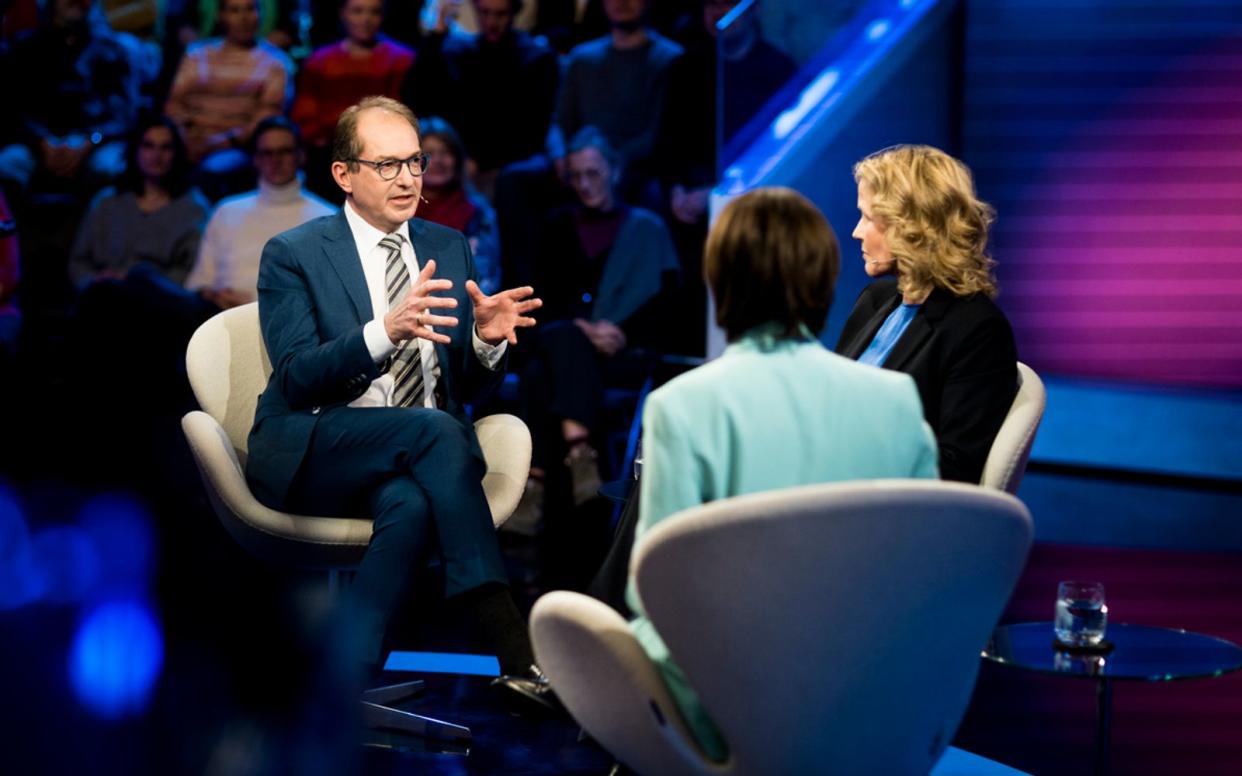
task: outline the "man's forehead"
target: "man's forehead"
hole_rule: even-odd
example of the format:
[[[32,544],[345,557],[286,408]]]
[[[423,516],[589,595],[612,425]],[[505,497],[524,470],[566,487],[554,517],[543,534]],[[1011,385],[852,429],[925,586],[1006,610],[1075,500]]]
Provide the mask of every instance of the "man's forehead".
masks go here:
[[[296,144],[296,138],[292,132],[283,128],[273,128],[266,131],[255,140],[255,147],[259,149],[265,149],[275,147],[281,147]]]
[[[405,159],[421,151],[418,135],[406,119],[397,114],[377,109],[363,111],[358,117],[357,132],[364,156],[369,159],[388,158]]]

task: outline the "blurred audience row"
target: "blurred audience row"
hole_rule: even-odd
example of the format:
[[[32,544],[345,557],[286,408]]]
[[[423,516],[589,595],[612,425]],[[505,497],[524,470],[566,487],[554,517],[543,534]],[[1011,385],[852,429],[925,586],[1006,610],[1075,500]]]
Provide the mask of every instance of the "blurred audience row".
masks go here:
[[[334,210],[343,198],[330,174],[336,119],[344,108],[373,93],[398,98],[422,117],[421,145],[428,156],[418,216],[460,230],[470,241],[483,291],[534,283],[545,303],[540,330],[515,353],[509,369],[521,376],[518,404],[535,437],[534,487],[549,468],[560,471],[576,503],[596,493],[606,388],[638,389],[660,353],[702,353],[706,312],[700,267],[709,189],[716,179],[718,141],[737,130],[796,70],[793,60],[761,37],[757,20],[746,17],[717,39],[717,25],[738,0],[429,0],[386,8],[383,0],[342,0],[336,5],[268,0],[185,0],[160,6],[139,0],[123,7],[107,0],[49,0],[36,15],[18,0],[6,10],[0,75],[11,87],[10,109],[0,119],[0,192],[7,196],[0,246],[0,344],[7,360],[18,350],[19,330],[34,358],[53,368],[71,363],[114,378],[117,397],[133,386],[159,386],[176,395],[185,343],[197,325],[218,311],[255,300],[260,253],[268,238]],[[740,90],[717,114],[718,50]],[[18,289],[19,245],[24,273]]]

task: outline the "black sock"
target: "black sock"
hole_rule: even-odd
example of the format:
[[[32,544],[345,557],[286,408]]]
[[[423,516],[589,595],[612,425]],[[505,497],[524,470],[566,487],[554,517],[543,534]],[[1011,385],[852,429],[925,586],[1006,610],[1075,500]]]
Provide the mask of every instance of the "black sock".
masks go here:
[[[474,613],[491,647],[496,651],[502,673],[508,675],[527,676],[534,660],[528,629],[507,587],[499,584],[489,584],[465,594],[461,597]]]

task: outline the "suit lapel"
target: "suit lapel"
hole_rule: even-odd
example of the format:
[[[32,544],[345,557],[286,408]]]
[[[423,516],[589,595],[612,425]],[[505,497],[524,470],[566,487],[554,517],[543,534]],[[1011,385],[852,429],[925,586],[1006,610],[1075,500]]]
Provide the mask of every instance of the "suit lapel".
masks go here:
[[[871,342],[888,316],[896,307],[900,299],[900,295],[894,295],[883,304],[876,308],[872,315],[848,344],[842,355],[857,360],[862,353]]]
[[[345,289],[353,305],[359,323],[363,323],[374,318],[369,292],[358,251],[343,211],[340,211],[328,227],[323,249],[330,263]]]

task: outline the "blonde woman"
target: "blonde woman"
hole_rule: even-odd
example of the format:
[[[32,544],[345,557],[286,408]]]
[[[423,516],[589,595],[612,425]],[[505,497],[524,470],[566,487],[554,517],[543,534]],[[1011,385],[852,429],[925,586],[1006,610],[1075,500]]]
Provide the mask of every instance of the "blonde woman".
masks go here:
[[[861,216],[852,236],[860,242],[866,275],[881,279],[864,289],[848,319],[836,348],[837,352],[860,361],[911,374],[918,386],[926,420],[937,435],[941,478],[978,483],[991,444],[1017,391],[1016,350],[1011,325],[993,300],[997,290],[986,245],[995,210],[977,197],[970,171],[962,162],[931,146],[904,145],[886,149],[865,158],[853,167]]]

